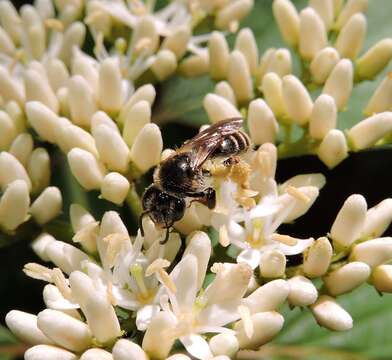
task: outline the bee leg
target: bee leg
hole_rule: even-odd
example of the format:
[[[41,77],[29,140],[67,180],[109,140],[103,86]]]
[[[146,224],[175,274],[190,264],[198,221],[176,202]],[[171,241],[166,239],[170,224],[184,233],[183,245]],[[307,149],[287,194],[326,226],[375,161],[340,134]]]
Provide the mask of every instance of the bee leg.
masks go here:
[[[229,167],[236,164],[240,161],[237,156],[232,156],[223,161],[223,165],[227,167]]]
[[[166,244],[169,238],[170,232],[170,227],[166,227],[166,232],[164,240],[160,241],[161,246],[162,245]]]
[[[206,206],[210,209],[211,209],[215,208],[216,202],[216,193],[214,189],[210,187],[211,188],[207,188],[204,192],[195,194],[188,194],[188,196],[192,197],[196,198],[192,200],[191,201],[189,206],[195,201],[200,203]]]

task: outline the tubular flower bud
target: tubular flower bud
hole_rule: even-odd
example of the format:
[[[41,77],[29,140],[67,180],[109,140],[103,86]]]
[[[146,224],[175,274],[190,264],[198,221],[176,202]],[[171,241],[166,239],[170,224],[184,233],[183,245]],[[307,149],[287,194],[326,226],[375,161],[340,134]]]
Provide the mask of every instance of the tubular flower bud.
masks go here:
[[[51,284],[47,284],[43,290],[43,299],[47,308],[55,310],[59,310],[68,315],[78,320],[82,319],[79,313],[76,309],[62,309],[62,308],[67,300],[60,291],[57,286]],[[51,235],[46,234],[47,236]],[[54,238],[53,239],[55,242]]]
[[[336,40],[335,47],[338,51],[342,58],[348,58],[354,60],[362,49],[364,39],[366,35],[367,26],[367,22],[366,17],[361,13],[352,16],[349,20],[341,30]]]
[[[263,78],[270,66],[272,62],[273,57],[276,50],[275,48],[268,48],[263,54],[260,59],[259,66],[258,74],[258,79],[259,81],[263,79]]]
[[[211,122],[214,123],[225,119],[237,117],[241,117],[240,113],[234,105],[224,98],[220,96],[213,94],[207,94],[204,99],[203,104],[206,111]]]
[[[258,66],[258,49],[254,35],[250,28],[244,28],[238,33],[235,44],[235,49],[240,51],[244,56],[248,64],[251,75],[256,75],[257,70]]]
[[[334,167],[344,160],[348,155],[348,149],[346,139],[342,131],[335,129],[331,129],[324,138],[319,147],[317,151],[317,155],[324,164],[330,168]]]
[[[333,251],[332,247],[329,241],[325,236],[316,240],[305,255],[304,264],[304,271],[305,275],[311,278],[319,277],[325,274],[327,271],[331,262]]]
[[[215,26],[219,29],[229,29],[233,24],[237,24],[243,20],[246,17],[253,7],[254,1],[252,0],[239,0],[234,2],[230,2],[218,11],[215,18]]]
[[[151,69],[159,81],[163,81],[174,73],[177,67],[177,59],[175,55],[172,51],[168,50],[160,50],[157,54],[154,62],[151,67]]]
[[[256,99],[251,102],[249,106],[248,113],[248,126],[250,135],[252,140],[254,144],[259,145],[269,142],[274,143],[274,142],[279,130],[279,126],[272,111],[265,102],[261,99]]]
[[[105,125],[118,132],[119,130],[116,124],[115,123],[105,112],[101,111],[98,111],[92,116],[91,121],[91,129],[92,133],[99,125]]]
[[[383,80],[377,88],[373,94],[367,105],[364,110],[364,114],[368,116],[372,115],[375,113],[380,113],[392,109],[392,73],[389,73]]]
[[[0,94],[5,101],[16,101],[18,104],[23,105],[25,101],[25,95],[24,88],[19,83],[15,81],[9,72],[2,66],[0,66]]]
[[[309,174],[297,175],[287,180],[283,183],[279,185],[279,192],[284,193],[282,192],[286,192],[289,186],[297,188],[304,187],[315,187],[319,189],[323,188],[326,183],[326,179],[325,179],[324,175],[323,175],[319,173],[311,173]]]
[[[333,97],[337,106],[338,110],[342,110],[346,105],[350,97],[352,91],[353,85],[353,67],[351,61],[347,59],[341,59],[336,65],[328,77],[324,86],[323,90],[323,94],[327,94]]]
[[[240,51],[235,50],[229,55],[228,68],[228,72],[227,77],[228,81],[235,92],[236,98],[239,103],[245,103],[251,100],[254,96],[253,89],[253,85],[249,67],[245,57]]]
[[[56,187],[49,187],[45,189],[33,203],[31,206],[30,211],[31,214],[38,224],[42,225],[48,222],[57,216],[61,212],[62,206],[62,198],[60,190]]]
[[[191,35],[191,31],[189,26],[178,26],[174,32],[165,38],[162,44],[161,48],[168,50],[175,55],[177,61],[183,57],[187,50],[188,43],[190,39]]]
[[[252,336],[248,337],[243,320],[236,323],[234,327],[239,344],[240,348],[245,349],[257,349],[262,345],[268,342],[277,335],[283,326],[284,320],[283,316],[276,312],[273,312],[263,312],[257,313],[251,316],[251,320],[253,328],[253,332]]]
[[[378,291],[387,293],[391,293],[392,291],[392,265],[380,265],[375,268],[372,273],[371,278],[371,282],[372,284]]]
[[[313,304],[317,300],[318,294],[316,287],[313,285],[312,281],[303,276],[295,276],[287,280],[290,289],[288,297],[288,302],[293,306],[307,306]]]
[[[179,67],[179,72],[185,76],[191,78],[200,76],[209,73],[209,55],[207,51],[204,51],[199,54],[188,57],[182,61]]]
[[[156,25],[154,19],[150,16],[143,16],[140,20],[135,28],[133,33],[130,47],[132,48],[134,53],[139,54],[142,50],[147,56],[155,53],[159,45],[159,36]]]
[[[2,28],[0,28],[0,51],[8,55],[12,55],[15,50],[15,46],[12,40],[6,31]]]
[[[275,73],[268,73],[263,76],[262,82],[262,89],[264,96],[265,100],[277,118],[284,116],[287,112],[286,107],[284,100],[282,86],[282,81],[280,77]]]
[[[266,70],[268,72],[274,72],[280,76],[281,77],[283,77],[292,73],[292,64],[291,55],[288,49],[277,49],[271,56],[271,60]]]
[[[315,304],[310,307],[313,314],[317,322],[320,326],[324,327],[333,331],[346,331],[351,329],[353,325],[353,321],[351,317],[348,312],[343,309],[334,299],[325,295],[321,295]]]
[[[300,12],[300,16],[299,51],[301,56],[305,59],[309,60],[313,59],[316,54],[322,49],[327,46],[327,35],[325,27],[323,22],[319,15],[313,9],[308,7]]]
[[[384,112],[372,116],[365,119],[361,121],[350,129],[347,134],[349,140],[354,150],[360,150],[368,148],[375,144],[385,136],[392,130],[392,112]]]
[[[54,91],[56,91],[62,87],[65,86],[67,81],[69,77],[69,73],[68,70],[65,65],[62,61],[56,58],[52,58],[50,59],[49,59],[46,65],[46,69],[47,75],[50,85]]]
[[[281,277],[285,274],[286,264],[286,257],[281,251],[277,250],[272,250],[270,251],[266,251],[262,254],[260,262],[260,276],[267,278],[276,278]]]
[[[283,78],[282,87],[282,92],[285,105],[287,112],[288,117],[294,122],[300,125],[303,125],[307,123],[310,117],[312,110],[313,105],[312,100],[307,90],[300,80],[293,75],[288,75]]]
[[[129,191],[130,187],[129,181],[122,175],[113,171],[105,176],[101,185],[101,194],[103,198],[114,203],[119,205],[123,203]]]
[[[329,30],[331,27],[333,23],[334,17],[334,7],[333,0],[310,0],[309,2],[309,6],[313,8],[316,11],[323,21],[326,29]]]
[[[15,44],[19,44],[22,34],[21,20],[17,11],[11,1],[4,1],[0,3],[0,22],[2,26],[12,39]]]
[[[134,142],[136,137],[145,125],[151,122],[151,106],[147,101],[143,100],[137,103],[131,108],[126,117],[124,126],[123,131],[123,137],[128,146],[132,146]]]
[[[25,360],[38,360],[36,359],[45,360],[54,360],[52,359],[61,360],[77,360],[78,356],[68,351],[58,347],[47,345],[37,345],[31,348],[30,348],[25,352],[24,357]]]
[[[9,153],[15,156],[25,168],[30,157],[33,150],[34,145],[33,143],[33,139],[31,135],[27,133],[22,133],[15,138],[12,143],[9,150]],[[0,114],[0,120],[1,118],[1,112]]]
[[[362,195],[354,194],[347,198],[339,212],[331,228],[331,237],[338,245],[345,247],[349,247],[354,241],[358,239],[363,228],[366,216],[367,208],[366,200]]]
[[[49,185],[50,181],[51,172],[50,167],[50,160],[49,155],[46,149],[42,148],[37,148],[33,150],[33,151],[27,165],[27,169],[29,177],[32,183],[32,193],[36,194],[41,192],[45,188]]]
[[[99,71],[99,82],[98,101],[101,109],[109,113],[114,113],[118,112],[121,108],[123,100],[122,87],[122,79],[119,66],[117,60],[109,58],[103,61],[100,66]]]
[[[367,280],[370,275],[371,270],[369,266],[365,263],[359,262],[351,262],[334,271],[329,273],[323,280],[326,287],[329,293],[333,296],[337,296],[351,291],[362,284]]]
[[[239,349],[239,344],[237,339],[234,335],[221,333],[212,337],[209,342],[210,348],[214,356],[225,355],[230,357],[230,358],[234,357],[237,353]]]
[[[361,80],[372,79],[384,69],[388,64],[392,57],[392,38],[388,38],[381,40],[373,46],[363,55],[356,61],[356,76]]]
[[[15,101],[8,101],[5,106],[5,110],[14,122],[17,132],[22,132],[26,130],[26,121],[24,112],[19,104]]]
[[[80,48],[84,41],[86,32],[86,29],[83,23],[79,22],[74,22],[65,30],[62,41],[61,45],[58,52],[58,58],[60,59],[69,67],[71,62],[72,54],[75,48]]]
[[[83,149],[98,157],[98,151],[96,147],[95,141],[93,137],[90,133],[75,125],[71,124],[65,124],[65,123],[58,126],[57,141],[64,152],[67,153],[72,149],[77,147]]]
[[[29,177],[25,169],[22,164],[18,161],[16,157],[11,154],[7,152],[0,152],[0,185],[3,190],[12,182],[16,180],[23,180],[26,184],[29,191],[31,188],[31,182]]]
[[[348,0],[347,2],[341,11],[336,21],[335,28],[338,30],[342,29],[342,28],[350,19],[355,14],[359,12],[364,12],[367,10],[368,4],[368,0]]]
[[[313,81],[317,84],[323,84],[327,79],[329,75],[333,69],[340,59],[339,54],[336,49],[330,47],[326,47],[318,52],[311,62],[310,67],[310,71],[312,75]]]
[[[51,261],[50,260],[50,259],[47,255],[45,250],[47,245],[50,243],[48,242],[56,241],[54,237],[49,234],[45,233],[43,233],[35,239],[34,240],[32,244],[32,248],[36,254],[38,256],[43,260],[47,262]]]
[[[0,110],[0,150],[8,150],[11,144],[14,140],[17,135],[17,130],[13,121],[11,117],[4,111]]]
[[[278,25],[281,35],[286,43],[294,47],[298,44],[299,38],[299,34],[300,22],[298,13],[295,7],[290,0],[274,0],[273,5],[273,13]]]
[[[388,227],[392,220],[392,199],[389,198],[382,201],[378,204],[367,211],[365,221],[361,234],[360,238],[375,238],[381,236],[385,231]]]
[[[337,110],[335,102],[333,98],[330,95],[324,94],[318,97],[314,103],[309,123],[309,130],[311,137],[317,140],[322,140],[328,133],[328,132],[336,127],[337,119]]]
[[[226,40],[224,35],[220,32],[214,31],[212,33],[208,43],[209,57],[210,61],[209,62],[210,74],[211,78],[217,80],[226,78],[229,58],[229,48]]]
[[[237,104],[234,92],[232,88],[228,82],[226,81],[222,81],[218,83],[217,83],[213,92],[217,95],[222,97],[226,99],[235,106]]]
[[[160,162],[160,157],[163,147],[162,137],[160,130],[158,126],[154,124],[146,124],[141,130],[136,137],[131,149],[130,153],[130,157],[133,163],[143,172],[145,172],[152,167],[156,165]]]
[[[106,171],[103,165],[99,162],[96,159],[92,154],[87,151],[78,148],[74,148],[67,155],[72,174],[73,174],[81,185],[87,190],[100,189]]]
[[[95,95],[98,93],[98,89],[99,75],[95,62],[81,52],[77,50],[74,54],[72,61],[71,71],[74,76],[79,75],[83,77],[86,81]]]
[[[111,353],[106,351],[105,350],[96,348],[97,349],[92,348],[94,349],[90,349],[83,353],[79,359],[80,360],[113,360],[113,357]],[[141,360],[143,360],[142,357]]]
[[[148,360],[148,357],[144,351],[140,346],[133,342],[129,340],[125,339],[121,339],[117,341],[112,350],[113,360]]]
[[[351,253],[350,257],[350,261],[359,261],[364,262],[373,268],[384,263],[389,262],[392,258],[392,237],[384,237],[382,238],[378,238],[361,243],[354,246]]]
[[[87,225],[92,223],[96,221],[95,220],[93,216],[85,209],[81,206],[77,204],[71,204],[70,209],[70,218],[73,231],[76,233]]]

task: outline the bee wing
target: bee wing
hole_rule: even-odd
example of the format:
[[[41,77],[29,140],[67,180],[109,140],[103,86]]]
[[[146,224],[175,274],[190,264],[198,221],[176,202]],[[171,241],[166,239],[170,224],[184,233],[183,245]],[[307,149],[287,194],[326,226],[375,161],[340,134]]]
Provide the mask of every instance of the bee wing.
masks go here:
[[[231,118],[229,119],[223,120],[212,125],[199,133],[191,139],[185,142],[178,152],[185,152],[192,151],[194,154],[192,163],[192,167],[195,169],[199,168],[210,156],[213,152],[227,136],[237,132],[241,127],[243,122],[243,118]]]

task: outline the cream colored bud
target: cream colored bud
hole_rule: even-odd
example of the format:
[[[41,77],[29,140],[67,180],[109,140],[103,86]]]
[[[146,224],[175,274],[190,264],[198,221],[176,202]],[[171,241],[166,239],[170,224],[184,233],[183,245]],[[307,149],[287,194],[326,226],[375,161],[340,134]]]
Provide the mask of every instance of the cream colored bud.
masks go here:
[[[48,242],[56,241],[56,239],[52,236],[51,235],[46,233],[43,233],[35,239],[34,240],[31,245],[32,248],[36,255],[37,255],[43,260],[48,263],[50,260],[46,253],[46,246],[50,243]]]
[[[6,314],[5,320],[6,324],[11,331],[17,338],[26,343],[31,345],[42,344],[53,344],[53,341],[46,336],[37,326],[37,317],[38,316],[21,311],[16,310],[12,310]]]
[[[372,115],[375,113],[380,113],[385,111],[392,110],[392,73],[389,73],[383,80],[376,89],[364,110],[364,114],[368,116]]]
[[[129,340],[125,339],[121,339],[117,341],[112,350],[113,360],[148,360],[149,358],[141,347],[135,343]]]
[[[26,29],[26,38],[27,42],[26,47],[32,58],[35,59],[40,60],[43,56],[45,52],[46,44],[46,34],[44,26],[40,23],[31,26]]]
[[[286,192],[289,186],[297,188],[306,187],[315,187],[319,189],[323,188],[326,183],[326,179],[324,175],[319,173],[311,173],[307,174],[297,175],[290,178],[283,183],[279,185],[279,192],[282,193]]]
[[[392,57],[392,38],[388,38],[381,40],[374,45],[364,54],[356,61],[356,75],[360,81],[361,80],[371,79],[378,75],[388,64]]]
[[[59,131],[57,135],[59,145],[64,152],[67,153],[72,149],[76,147],[83,149],[88,151],[96,157],[98,157],[98,151],[96,147],[95,141],[93,137],[90,133],[83,129],[75,125],[71,124],[63,124],[58,127]]]
[[[311,115],[313,105],[312,100],[307,90],[300,80],[293,75],[288,75],[283,78],[282,85],[282,92],[284,101],[288,116],[292,121],[300,125],[303,125],[307,123]]]
[[[279,118],[285,115],[287,111],[283,96],[282,83],[282,79],[275,73],[268,73],[263,76],[262,82],[262,89],[264,96],[265,100],[277,118]]]
[[[392,128],[392,112],[382,112],[367,118],[361,121],[352,127],[347,133],[348,138],[354,150],[360,150],[368,148],[375,144],[385,136],[391,132]]]
[[[254,2],[253,0],[240,0],[229,3],[219,10],[218,11],[215,18],[215,26],[219,29],[229,29],[233,24],[241,22],[250,12],[253,8]]]
[[[19,44],[22,36],[22,25],[21,20],[17,11],[11,1],[2,1],[0,4],[0,22],[2,26],[12,39],[15,44]]]
[[[20,15],[22,20],[23,26],[27,29],[35,25],[42,23],[42,19],[41,19],[37,10],[33,5],[29,4],[24,4],[20,9]]]
[[[123,136],[124,140],[130,148],[134,142],[136,137],[145,125],[151,122],[151,105],[147,101],[143,100],[135,104],[129,111],[125,120],[123,131]]]
[[[34,3],[35,8],[36,6],[37,11],[41,18],[43,20],[55,17],[55,15],[54,4],[49,0],[36,0]]]
[[[24,112],[19,104],[15,101],[12,100],[6,103],[4,108],[13,121],[18,133],[26,130],[26,120]]]
[[[257,313],[251,316],[251,320],[253,327],[253,332],[252,336],[248,337],[245,330],[245,326],[242,320],[238,322],[234,325],[234,329],[241,349],[257,349],[262,345],[268,342],[277,335],[283,326],[284,320],[283,316],[276,312],[270,312],[263,312]]]
[[[227,68],[229,61],[229,46],[224,35],[219,31],[213,31],[208,42],[208,50],[210,61],[210,75],[212,79],[217,80],[226,78],[227,74]]]
[[[73,308],[67,308],[67,302],[70,301],[66,299],[57,286],[50,284],[46,284],[43,290],[43,299],[45,304],[48,309],[59,310],[68,315],[78,320],[82,319],[77,309]],[[68,307],[73,307],[74,305],[72,304]],[[51,235],[46,234],[47,237]]]
[[[202,222],[198,215],[198,213],[196,210],[196,206],[194,205],[190,205],[185,211],[184,215],[180,220],[175,223],[175,229],[179,231],[181,233],[187,235],[197,230],[201,230],[204,224]]]
[[[92,116],[91,121],[91,132],[92,132],[100,125],[105,125],[118,132],[119,130],[116,124],[105,112],[101,111],[98,111]]]
[[[340,59],[340,56],[336,49],[330,47],[326,47],[318,52],[311,62],[310,66],[310,70],[312,77],[313,81],[317,84],[324,84],[333,69]]]
[[[230,118],[236,118],[241,117],[240,113],[234,105],[224,98],[220,96],[213,94],[207,94],[203,101],[203,105],[206,111],[211,122],[214,123],[218,122],[218,121]]]
[[[288,75],[292,73],[292,63],[290,51],[286,49],[277,49],[271,56],[271,58],[267,67],[266,72],[274,72],[277,74],[281,77]]]
[[[163,40],[161,48],[168,50],[175,55],[176,59],[179,60],[183,57],[187,50],[188,43],[190,39],[191,35],[191,30],[189,26],[178,26],[172,33]]]
[[[354,194],[347,198],[339,212],[331,228],[330,234],[332,239],[341,246],[345,247],[349,247],[353,242],[359,238],[363,228],[366,216],[367,208],[367,204],[365,199],[362,195]]]
[[[58,125],[59,119],[57,115],[45,105],[38,101],[27,102],[25,110],[29,123],[42,139],[52,143],[56,142],[55,130]]]
[[[336,21],[335,28],[338,30],[342,29],[342,28],[350,19],[353,15],[359,12],[364,12],[367,10],[368,4],[368,0],[348,0],[345,5],[340,12],[340,13]]]
[[[56,93],[57,98],[59,102],[59,113],[62,115],[68,117],[66,118],[71,118],[70,110],[69,97],[69,89],[66,87],[60,87]]]
[[[239,103],[245,103],[251,100],[254,96],[253,88],[253,84],[251,76],[249,67],[245,57],[239,50],[234,50],[229,57],[228,66],[228,70],[227,79],[234,91],[236,98]]]
[[[115,233],[123,234],[129,236],[127,229],[125,225],[122,221],[118,213],[114,211],[107,211],[102,218],[101,223],[100,229],[100,233],[99,235],[102,240],[104,238],[108,235]]]
[[[15,80],[5,67],[0,66],[0,94],[4,101],[16,101],[20,105],[24,105],[25,99],[25,92],[24,88],[21,83]],[[3,3],[5,2],[1,2],[0,4]]]
[[[140,18],[136,26],[132,35],[130,48],[131,47],[134,53],[138,54],[142,52],[147,55],[150,55],[156,52],[157,48],[158,48],[160,39],[156,23],[153,17],[148,15]]]
[[[335,47],[339,52],[342,58],[348,58],[354,60],[362,49],[364,39],[365,39],[367,28],[367,22],[366,17],[361,13],[353,15],[341,30],[339,34],[335,43]]]
[[[26,167],[34,147],[33,140],[31,135],[27,133],[22,133],[15,138],[12,143],[9,150],[9,153],[15,156],[24,167]],[[1,113],[0,115],[0,120],[1,118]]]
[[[326,30],[324,24],[322,20],[315,10],[309,7],[308,7],[300,12],[299,47],[299,52],[302,57],[307,60],[313,59],[316,54],[322,49],[327,46],[327,35]]]
[[[235,96],[234,91],[230,85],[227,81],[221,81],[215,85],[214,93],[226,99],[230,102],[236,107],[237,103]]]
[[[371,280],[372,285],[379,291],[381,292],[390,293],[392,292],[392,265],[380,265],[375,268],[372,273]]]
[[[50,160],[49,155],[46,149],[42,148],[36,148],[32,153],[27,165],[27,169],[29,177],[32,183],[32,193],[36,194],[41,192],[45,188],[49,185],[50,181],[51,172],[50,167]]]
[[[276,50],[275,48],[268,48],[263,54],[261,57],[259,64],[259,68],[256,80],[260,83],[264,76],[267,72],[267,69],[270,67],[274,54]]]
[[[176,71],[177,65],[177,59],[175,55],[172,51],[168,50],[160,50],[157,54],[155,60],[151,66],[151,69],[159,81],[163,81],[170,76]]]
[[[50,338],[57,344],[69,350],[80,352],[91,346],[92,341],[92,335],[87,325],[81,321],[74,318],[60,311],[50,309],[46,309],[38,314],[37,319],[38,327]]]
[[[333,251],[332,246],[329,241],[326,237],[321,237],[315,241],[305,254],[304,263],[304,271],[305,275],[311,278],[318,277],[324,275],[327,271],[331,262]]]
[[[334,7],[333,0],[310,0],[309,2],[309,6],[313,8],[316,11],[323,21],[326,28],[328,30],[330,29],[333,23],[334,17]]]
[[[355,245],[350,255],[350,261],[359,261],[364,262],[371,267],[375,267],[384,263],[389,262],[392,258],[392,237],[383,237],[371,240]]]
[[[70,209],[70,218],[72,227],[75,234],[77,234],[81,230],[84,236],[78,236],[77,240],[85,250],[89,253],[93,254],[97,252],[97,245],[98,225],[95,220],[93,216],[88,212],[84,208],[77,204],[71,204]],[[74,241],[76,241],[75,238],[76,235],[74,237]]]
[[[322,294],[315,304],[311,306],[311,310],[316,320],[319,325],[333,331],[346,331],[351,329],[353,325],[353,321],[349,313],[345,310],[332,298]]]
[[[113,360],[113,357],[111,353],[102,349],[94,348],[92,349],[90,349],[83,353],[79,359],[80,360]]]
[[[70,218],[73,231],[76,233],[87,225],[92,223],[96,221],[95,220],[93,216],[85,209],[81,206],[77,204],[71,204],[70,209]]]
[[[53,359],[60,360],[78,360],[78,356],[68,351],[58,347],[47,345],[37,345],[31,348],[30,348],[25,352],[24,357],[25,360],[55,360]]]
[[[309,123],[309,132],[312,137],[317,140],[321,140],[327,135],[329,131],[335,128],[337,123],[337,110],[334,98],[327,94],[323,94],[318,97],[314,103]]]
[[[79,22],[73,22],[65,31],[63,35],[62,41],[58,53],[58,58],[64,62],[66,66],[70,67],[73,53],[75,47],[80,48],[84,42],[86,33],[86,29],[83,23]]]
[[[116,59],[108,58],[101,63],[99,70],[99,84],[98,101],[101,109],[109,113],[114,113],[118,112],[121,108],[123,102],[122,83],[122,79],[119,65]]]
[[[299,35],[300,21],[298,13],[293,3],[289,0],[274,0],[273,5],[273,13],[278,25],[281,35],[286,43],[294,47],[298,44],[299,40]]]
[[[191,358],[186,355],[182,354],[175,354],[173,355],[168,357],[166,360],[191,360]],[[213,358],[212,359],[212,360],[216,360],[216,357],[215,357]],[[225,359],[224,359],[222,360],[227,360]]]
[[[207,74],[209,71],[209,55],[207,51],[203,51],[199,54],[190,56],[183,60],[179,66],[179,72],[186,77],[193,78],[201,76]]]
[[[16,180],[23,180],[26,184],[29,191],[32,185],[29,177],[24,167],[15,156],[7,152],[0,152],[0,187],[4,190],[6,186],[7,186],[11,183]]]
[[[361,262],[351,262],[332,272],[328,273],[326,277],[323,278],[324,283],[329,293],[333,296],[337,296],[351,291],[362,284],[367,280],[370,275],[371,271],[369,266],[365,263]]]
[[[248,109],[248,126],[250,135],[253,143],[257,145],[260,145],[267,142],[274,143],[277,135],[279,131],[279,127],[278,123],[275,118],[274,114],[267,104],[261,99],[256,99],[251,102]]]
[[[98,67],[96,62],[82,52],[80,51],[75,51],[72,59],[72,63],[71,70],[73,75],[79,75],[83,77],[86,81],[95,95],[99,94],[98,93],[98,86],[99,80]]]
[[[214,356],[226,355],[231,358],[235,356],[239,349],[239,344],[237,339],[234,335],[221,333],[212,337],[209,342],[210,348]]]
[[[15,125],[11,117],[4,111],[0,110],[0,151],[3,150],[8,150],[10,146],[16,137],[17,135],[17,130]]]
[[[346,139],[342,131],[335,129],[331,129],[327,134],[322,141],[317,151],[317,155],[324,164],[330,168],[334,167],[344,160],[348,155],[348,149]]]
[[[101,194],[103,198],[116,204],[121,205],[124,201],[129,191],[130,187],[129,181],[122,175],[113,171],[112,173],[109,173],[105,176],[101,185]]]
[[[163,147],[163,143],[161,133],[159,127],[155,124],[146,124],[141,130],[136,137],[131,149],[130,156],[131,160],[137,167],[137,168],[143,172],[145,172],[152,167],[156,165],[160,162],[160,157]]]
[[[288,297],[288,301],[291,306],[308,306],[316,302],[318,296],[318,292],[312,281],[301,275],[297,275],[287,280],[290,289]]]
[[[248,64],[250,72],[254,77],[257,73],[258,67],[258,49],[255,38],[253,32],[250,28],[243,28],[238,34],[235,43],[235,49],[240,51],[244,56]]]
[[[6,55],[12,56],[15,50],[15,46],[11,38],[7,32],[2,28],[0,26],[0,52],[3,53],[8,54]]]
[[[277,250],[272,250],[263,252],[261,257],[260,264],[260,275],[265,278],[277,278],[281,277],[285,274],[286,264],[286,257],[281,251]]]
[[[48,222],[57,216],[61,212],[62,206],[62,198],[60,190],[56,187],[49,187],[45,189],[33,203],[31,206],[30,211],[31,214],[38,224],[42,225]]]
[[[28,210],[30,203],[29,191],[25,181],[21,180],[15,180],[8,185],[5,190],[0,200],[0,227],[1,227],[8,231],[14,231],[17,227],[28,219]]]
[[[87,190],[100,189],[106,171],[103,165],[99,162],[96,159],[92,154],[87,151],[78,148],[74,148],[67,155],[72,174],[76,177],[77,181]]]
[[[392,220],[392,199],[389,198],[382,201],[375,206],[371,208],[367,211],[365,221],[361,234],[361,238],[375,238],[381,236],[389,226]]]

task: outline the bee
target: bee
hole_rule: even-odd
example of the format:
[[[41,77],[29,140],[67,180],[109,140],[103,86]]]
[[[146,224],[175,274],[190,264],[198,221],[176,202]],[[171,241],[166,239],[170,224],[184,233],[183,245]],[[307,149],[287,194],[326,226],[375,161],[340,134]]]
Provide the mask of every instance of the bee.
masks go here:
[[[224,166],[230,166],[235,156],[248,150],[250,143],[249,137],[241,130],[243,118],[232,118],[217,122],[187,141],[172,155],[161,162],[154,172],[154,182],[145,190],[142,199],[143,212],[140,217],[139,222],[141,233],[144,237],[142,220],[145,215],[149,216],[153,222],[162,228],[166,229],[166,237],[161,243],[166,243],[169,236],[169,230],[175,222],[181,219],[184,215],[186,207],[186,197],[205,205],[210,209],[214,209],[216,202],[216,196],[214,188],[206,186],[206,179],[210,172],[202,167],[206,161],[224,157]]]

